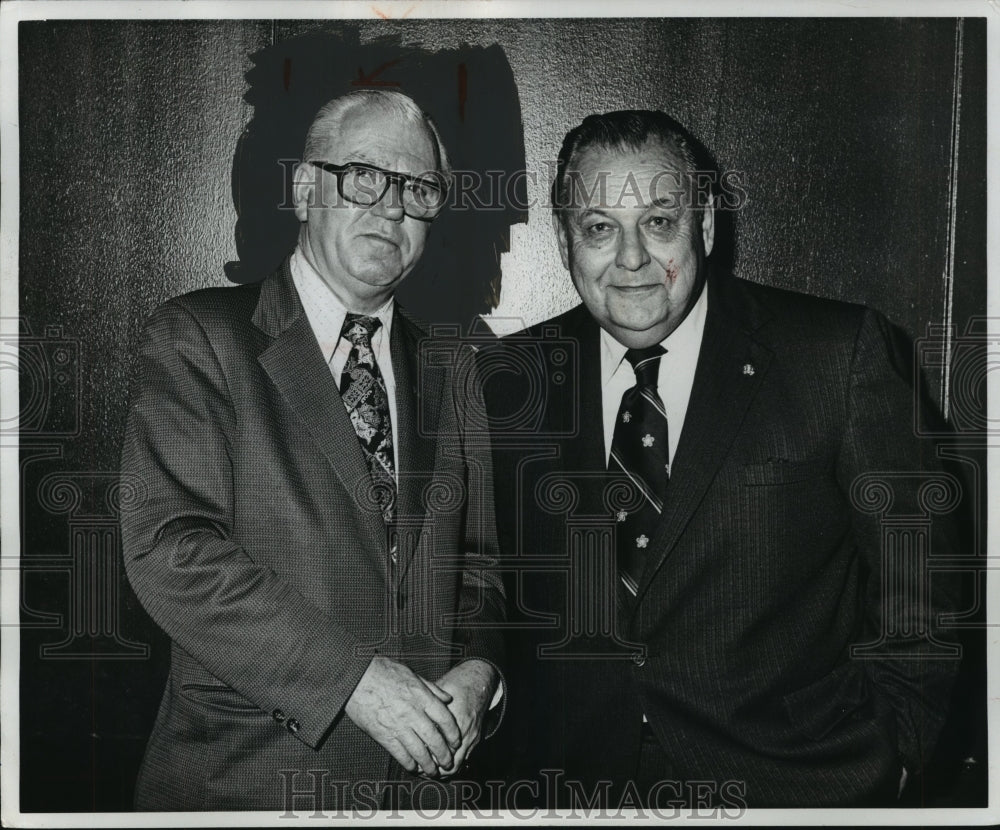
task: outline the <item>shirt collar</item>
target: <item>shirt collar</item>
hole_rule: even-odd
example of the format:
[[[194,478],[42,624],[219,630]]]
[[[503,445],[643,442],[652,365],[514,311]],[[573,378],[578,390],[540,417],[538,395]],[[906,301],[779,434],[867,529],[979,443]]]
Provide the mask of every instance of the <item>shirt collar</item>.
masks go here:
[[[349,311],[331,289],[323,278],[311,265],[297,246],[290,259],[290,268],[295,286],[325,358],[329,362],[338,343],[345,318]],[[377,339],[382,331],[386,338],[390,337],[394,307],[394,297],[390,297],[379,309],[368,315],[379,319],[381,323],[379,331],[374,335]]]
[[[671,362],[697,359],[700,348],[704,326],[708,300],[707,281],[702,287],[700,295],[691,309],[677,328],[660,343],[671,357]],[[602,386],[606,385],[616,373],[624,359],[627,348],[601,327],[602,361]]]

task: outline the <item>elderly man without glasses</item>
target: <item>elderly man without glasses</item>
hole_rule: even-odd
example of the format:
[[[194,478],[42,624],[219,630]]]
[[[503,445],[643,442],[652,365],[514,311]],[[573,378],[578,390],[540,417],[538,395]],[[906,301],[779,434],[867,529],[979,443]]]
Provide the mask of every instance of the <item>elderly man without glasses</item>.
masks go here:
[[[583,304],[481,353],[494,444],[498,523],[512,612],[508,672],[511,694],[505,724],[507,751],[496,760],[509,777],[534,782],[518,792],[557,806],[723,807],[735,816],[745,807],[894,804],[902,782],[926,764],[946,713],[958,653],[938,621],[956,603],[948,574],[927,572],[924,556],[954,553],[946,518],[934,517],[928,549],[884,547],[880,516],[870,501],[871,488],[891,488],[902,510],[917,509],[922,485],[948,485],[931,447],[914,437],[911,368],[899,360],[886,319],[872,310],[750,283],[719,273],[712,260],[718,219],[711,160],[686,130],[662,112],[626,111],[590,116],[566,136],[558,160],[553,219],[559,250]]]

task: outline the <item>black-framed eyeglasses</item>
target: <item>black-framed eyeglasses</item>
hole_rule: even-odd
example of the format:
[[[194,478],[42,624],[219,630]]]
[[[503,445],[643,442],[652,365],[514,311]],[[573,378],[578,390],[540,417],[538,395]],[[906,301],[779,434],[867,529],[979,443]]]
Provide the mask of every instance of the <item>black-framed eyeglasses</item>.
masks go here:
[[[336,176],[338,194],[341,198],[358,205],[369,206],[376,204],[384,197],[391,184],[396,183],[396,195],[405,214],[416,219],[430,220],[437,216],[445,205],[447,198],[447,186],[441,174],[414,176],[380,168],[365,163],[351,162],[341,165],[323,161],[309,161],[313,165]]]

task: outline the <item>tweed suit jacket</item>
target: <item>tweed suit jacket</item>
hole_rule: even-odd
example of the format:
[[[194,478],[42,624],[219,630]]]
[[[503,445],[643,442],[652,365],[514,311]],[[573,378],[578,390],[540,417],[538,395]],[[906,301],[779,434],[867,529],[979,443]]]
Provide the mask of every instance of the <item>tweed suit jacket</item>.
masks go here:
[[[505,617],[502,581],[494,569],[497,551],[489,451],[474,382],[454,376],[462,351],[454,343],[436,343],[448,359],[422,360],[422,331],[396,308],[389,347],[396,381],[399,486],[396,529],[388,531],[370,491],[370,475],[355,432],[296,293],[286,265],[259,284],[198,291],[169,301],[154,312],[145,328],[123,453],[122,471],[141,482],[145,497],[122,520],[127,576],[146,610],[172,639],[170,674],[137,784],[136,807],[150,810],[287,809],[290,790],[323,790],[319,800],[297,799],[300,810],[324,803],[327,810],[382,803],[378,781],[407,779],[386,751],[343,714],[343,708],[375,652],[400,661],[432,680],[463,659],[474,657],[500,664],[504,642],[492,625]]]
[[[699,780],[711,801],[736,806],[849,805],[894,799],[903,764],[913,774],[926,759],[944,718],[957,657],[937,618],[955,605],[955,587],[946,576],[911,564],[884,574],[883,517],[871,501],[869,473],[889,483],[897,506],[914,513],[919,485],[941,477],[932,449],[914,437],[910,368],[900,367],[886,320],[868,309],[712,276],[704,335],[691,396],[658,527],[650,539],[638,595],[632,602],[615,577],[611,545],[617,482],[607,474],[602,431],[599,327],[583,306],[509,338],[481,356],[494,443],[498,523],[512,609],[508,675],[511,701],[495,761],[507,774],[538,781],[539,800],[572,807],[568,786],[590,797],[603,780],[621,785],[635,775],[644,714],[669,760],[667,797],[691,802]],[[934,556],[954,553],[946,517],[936,516],[929,543]]]

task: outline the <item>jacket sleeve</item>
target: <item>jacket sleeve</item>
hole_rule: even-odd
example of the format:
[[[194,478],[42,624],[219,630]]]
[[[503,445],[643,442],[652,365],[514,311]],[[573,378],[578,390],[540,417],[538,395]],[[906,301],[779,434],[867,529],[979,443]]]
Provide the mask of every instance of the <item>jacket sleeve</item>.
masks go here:
[[[282,723],[291,734],[313,748],[320,744],[355,688],[371,659],[358,657],[355,638],[270,569],[258,564],[231,538],[234,512],[232,438],[239,427],[222,367],[203,327],[187,308],[172,300],[153,313],[144,331],[139,358],[139,374],[131,400],[122,457],[122,475],[139,483],[144,495],[121,517],[126,571],[135,592],[154,621],[182,648],[218,679]]]
[[[840,450],[838,474],[851,499],[854,533],[868,569],[864,633],[852,651],[852,658],[860,661],[879,695],[894,711],[899,754],[909,773],[919,772],[928,761],[947,712],[950,692],[958,667],[959,653],[954,636],[939,625],[942,614],[957,610],[958,580],[945,570],[928,569],[926,557],[945,557],[957,554],[953,510],[960,489],[957,481],[942,469],[934,443],[916,435],[914,414],[920,402],[909,379],[911,374],[888,322],[876,312],[867,310],[858,332],[852,363],[848,403],[848,429]]]
[[[455,640],[462,650],[463,659],[476,658],[492,664],[499,675],[500,698],[489,712],[485,722],[484,733],[487,738],[498,728],[506,707],[506,686],[503,675],[504,653],[504,633],[502,626],[506,619],[506,597],[499,568],[499,547],[496,524],[491,446],[482,388],[474,350],[467,346],[461,349],[451,389],[467,471],[467,501],[463,544],[466,565],[462,577]]]

